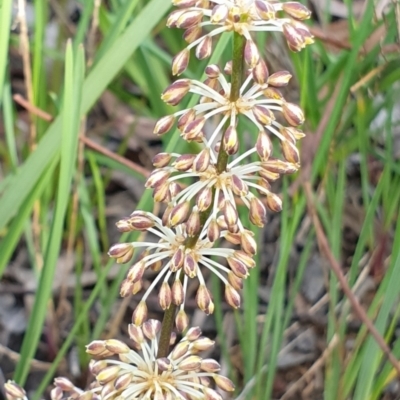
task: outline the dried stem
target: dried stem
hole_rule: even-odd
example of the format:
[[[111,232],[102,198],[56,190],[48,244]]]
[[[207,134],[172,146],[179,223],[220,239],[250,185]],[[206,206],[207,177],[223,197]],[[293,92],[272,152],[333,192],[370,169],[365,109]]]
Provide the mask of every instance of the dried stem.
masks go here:
[[[396,371],[400,378],[400,363],[393,354],[384,339],[376,328],[357,298],[352,291],[343,273],[340,265],[332,253],[327,239],[317,214],[313,199],[311,186],[310,182],[304,182],[304,188],[307,200],[308,208],[310,214],[313,220],[314,226],[316,232],[318,245],[321,253],[324,254],[330,264],[332,269],[336,276],[345,295],[349,301],[354,311],[365,325],[370,333],[373,337]]]
[[[240,89],[243,77],[243,57],[246,40],[243,36],[235,32],[234,31],[233,42],[232,75],[230,100],[234,102],[240,97]],[[165,312],[163,320],[159,343],[159,348],[157,356],[159,358],[167,356],[169,352],[170,340],[174,323],[174,319],[177,307],[175,305],[171,305]],[[223,147],[223,136],[221,139],[221,144],[216,167],[218,172],[220,173],[225,172],[229,156]],[[187,239],[185,244],[186,248],[193,248],[196,244],[199,238],[199,234]],[[201,226],[203,226],[211,211],[210,208],[200,214],[200,218]]]

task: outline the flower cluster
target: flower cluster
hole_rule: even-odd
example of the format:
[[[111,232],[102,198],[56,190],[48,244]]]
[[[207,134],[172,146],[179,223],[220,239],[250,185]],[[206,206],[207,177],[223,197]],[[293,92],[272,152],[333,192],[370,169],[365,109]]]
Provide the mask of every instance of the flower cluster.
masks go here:
[[[67,378],[56,378],[51,400],[68,398],[85,400],[140,399],[222,399],[216,390],[233,391],[233,383],[219,374],[219,364],[211,359],[201,359],[199,352],[210,349],[214,342],[202,336],[199,328],[189,328],[189,318],[185,311],[189,280],[197,279],[196,305],[208,315],[214,311],[214,302],[206,284],[207,273],[215,274],[224,286],[226,302],[235,309],[240,306],[240,290],[251,269],[255,267],[254,256],[257,252],[257,244],[249,225],[264,227],[269,211],[279,212],[283,206],[280,197],[272,192],[271,184],[282,175],[295,173],[301,165],[296,142],[304,136],[300,128],[304,121],[304,114],[297,105],[285,100],[281,90],[292,79],[289,71],[270,72],[251,36],[251,32],[282,32],[291,51],[299,51],[314,41],[304,21],[311,14],[301,3],[258,0],[171,0],[177,9],[170,14],[166,25],[183,29],[187,47],[175,56],[172,63],[172,75],[181,75],[188,66],[191,48],[195,48],[196,57],[201,60],[211,55],[213,38],[224,32],[232,32],[234,37],[233,60],[222,69],[214,64],[206,66],[206,80],[178,79],[162,93],[162,98],[168,105],[177,106],[188,93],[199,96],[201,100],[193,107],[177,111],[160,119],[153,130],[156,135],[164,135],[176,125],[183,140],[198,143],[201,148],[197,154],[159,153],[153,159],[154,170],[146,181],[146,188],[151,189],[155,201],[164,205],[163,216],[138,210],[116,224],[121,232],[148,232],[145,241],[114,244],[108,254],[119,263],[127,263],[136,257],[121,287],[121,296],[133,295],[145,289],[128,328],[135,350],[115,339],[93,341],[86,350],[94,358],[89,367],[96,380],[86,391],[76,388]],[[157,320],[148,320],[147,298],[158,287],[158,299],[167,321],[163,326]],[[8,400],[27,400],[24,390],[12,381],[5,385]],[[247,119],[254,128],[255,141],[245,140],[239,124],[240,119]],[[167,340],[173,337],[173,320],[179,332],[188,332],[170,353]],[[155,276],[145,288],[144,276],[149,269]],[[281,156],[276,156],[273,141],[279,141]],[[247,218],[241,218],[240,206],[249,213]],[[134,255],[139,248],[142,253]]]
[[[158,348],[157,337],[162,324],[156,320],[147,320],[140,328],[133,324],[129,325],[129,336],[137,350],[132,350],[123,342],[116,340],[94,341],[87,346],[87,352],[97,360],[90,367],[96,379],[97,385],[92,391],[98,394],[101,399],[128,399],[176,399],[187,400],[203,399],[218,400],[223,398],[210,386],[212,380],[218,388],[226,391],[232,391],[234,387],[230,380],[218,374],[220,367],[218,363],[212,359],[204,359],[199,356],[200,352],[210,349],[214,343],[206,337],[201,336],[202,331],[198,327],[189,329],[186,334],[167,357],[157,358]],[[117,359],[110,358],[115,355]]]
[[[263,0],[172,0],[173,4],[179,8],[170,14],[166,26],[184,29],[184,38],[189,45],[174,57],[172,67],[173,75],[179,75],[187,69],[190,56],[190,49],[196,48],[195,52],[197,59],[204,59],[210,56],[212,52],[212,37],[227,32],[236,32],[246,37],[246,45],[244,53],[244,57],[247,63],[254,66],[256,60],[260,58],[259,52],[256,45],[252,39],[250,32],[282,32],[291,50],[296,52],[301,50],[307,45],[313,43],[313,38],[306,25],[300,22],[310,17],[311,13],[305,6],[297,2],[271,2]],[[203,34],[203,28],[210,30],[207,34]],[[282,11],[284,16],[280,17]]]

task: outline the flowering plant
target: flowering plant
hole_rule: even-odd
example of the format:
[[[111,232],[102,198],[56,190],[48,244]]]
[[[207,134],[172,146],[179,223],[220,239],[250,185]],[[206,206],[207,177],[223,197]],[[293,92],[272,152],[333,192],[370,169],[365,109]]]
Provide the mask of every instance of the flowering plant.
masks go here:
[[[189,280],[197,279],[199,283],[196,298],[197,306],[207,314],[213,313],[214,304],[204,278],[205,269],[214,273],[225,286],[225,299],[230,306],[238,309],[243,281],[255,265],[253,257],[257,251],[257,245],[249,225],[264,227],[268,211],[279,212],[282,206],[280,197],[271,191],[271,183],[282,175],[296,172],[301,165],[296,141],[305,136],[299,128],[305,119],[299,106],[285,100],[279,89],[288,84],[291,77],[288,71],[278,71],[271,74],[250,32],[282,32],[291,51],[299,51],[314,41],[303,20],[309,18],[310,12],[299,2],[270,2],[263,0],[172,0],[177,9],[168,16],[167,27],[184,29],[183,37],[189,45],[173,58],[172,75],[182,75],[188,66],[191,48],[195,48],[195,57],[205,59],[212,54],[212,39],[224,32],[231,32],[233,39],[232,61],[222,68],[216,64],[207,65],[205,82],[180,77],[162,93],[162,100],[175,107],[189,93],[200,96],[197,104],[159,119],[154,128],[155,135],[164,135],[176,124],[183,141],[200,143],[201,150],[196,154],[159,153],[153,159],[154,170],[145,184],[157,202],[166,204],[162,217],[138,210],[116,224],[121,232],[146,231],[158,240],[115,244],[108,253],[119,263],[128,263],[140,247],[143,251],[133,264],[121,286],[121,296],[139,293],[143,287],[143,276],[149,268],[157,273],[133,313],[129,334],[137,351],[116,340],[94,341],[87,346],[87,352],[95,358],[90,367],[96,382],[86,391],[80,390],[65,378],[56,379],[52,399],[72,398],[89,399],[221,399],[220,393],[210,387],[212,380],[219,389],[233,391],[232,381],[217,374],[220,365],[214,360],[201,358],[197,352],[210,348],[214,342],[201,336],[199,328],[188,328],[190,320],[184,308]],[[163,322],[147,319],[146,299],[157,287],[160,307],[165,311]],[[248,119],[258,133],[256,141],[241,153],[240,149],[248,145],[237,126],[242,117]],[[8,382],[5,388],[9,399],[24,399],[27,395],[14,382]],[[179,332],[187,332],[171,353],[170,348],[174,325]],[[279,141],[282,157],[276,157],[273,150],[273,137]],[[248,218],[241,219],[238,210],[239,203],[248,208]]]

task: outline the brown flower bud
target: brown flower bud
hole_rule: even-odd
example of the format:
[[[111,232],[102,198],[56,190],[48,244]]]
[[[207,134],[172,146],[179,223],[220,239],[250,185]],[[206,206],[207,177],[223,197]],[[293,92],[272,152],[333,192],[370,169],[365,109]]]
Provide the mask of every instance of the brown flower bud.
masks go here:
[[[232,155],[236,153],[238,149],[238,136],[236,128],[233,126],[229,126],[225,132],[223,139],[224,150],[230,155]]]
[[[195,54],[197,59],[202,60],[209,57],[211,55],[212,49],[212,40],[211,36],[205,36],[196,47]]]
[[[263,105],[255,105],[252,110],[254,116],[258,122],[264,126],[270,125],[275,118],[274,114],[273,113],[267,106]]]
[[[286,141],[281,141],[281,143],[283,154],[286,160],[291,163],[295,164],[299,164],[300,160],[299,150],[297,148],[294,143],[284,140]]]
[[[128,346],[124,343],[119,340],[115,339],[107,339],[105,342],[105,346],[107,350],[108,350],[114,354],[121,354],[128,353],[130,350]]]
[[[185,358],[178,364],[178,368],[181,370],[186,371],[197,371],[201,366],[201,357],[195,355],[191,355],[191,356]]]
[[[221,72],[219,67],[215,64],[210,64],[212,65],[208,65],[205,70],[206,75],[213,81],[219,77]]]
[[[160,118],[157,122],[154,128],[153,133],[158,135],[162,135],[166,133],[171,129],[174,124],[175,120],[175,116],[173,115],[167,115],[167,116]]]
[[[283,114],[288,123],[293,126],[297,126],[303,124],[304,122],[304,115],[300,107],[295,104],[291,103],[284,103],[282,106],[283,110]]]
[[[178,120],[177,124],[177,128],[181,131],[183,131],[183,130],[187,124],[188,124],[196,118],[196,112],[194,109],[190,109],[183,114],[181,116]]]
[[[272,153],[273,147],[272,143],[268,135],[265,131],[260,131],[257,138],[256,147],[257,152],[262,161],[264,161],[268,160]]]
[[[143,285],[143,281],[141,280],[139,281],[134,283],[131,289],[131,294],[134,295],[136,294],[142,289]]]
[[[227,75],[231,75],[232,73],[232,62],[231,60],[229,61],[225,64],[224,71]]]
[[[133,376],[130,372],[126,373],[125,373],[117,377],[114,382],[114,386],[117,391],[121,391],[129,386],[130,383],[132,382]]]
[[[300,20],[304,20],[310,18],[311,14],[310,10],[309,10],[302,4],[298,2],[287,2],[282,4],[282,8],[287,14],[293,18]]]
[[[266,210],[262,202],[256,197],[252,197],[250,201],[249,214],[249,216],[250,222],[259,227],[263,227],[265,223],[267,218],[266,215]]]
[[[147,188],[153,188],[166,182],[170,176],[170,172],[168,170],[162,169],[155,169],[150,175],[145,184],[146,189]]]
[[[198,289],[196,295],[196,302],[199,308],[207,314],[209,314],[213,312],[214,307],[210,293],[207,288],[204,284],[201,284]]]
[[[130,261],[134,253],[134,248],[131,243],[120,243],[112,246],[109,250],[108,255],[111,257],[116,259],[117,263],[126,263]]]
[[[106,349],[104,341],[98,340],[94,340],[86,346],[86,353],[87,353],[93,356],[97,356],[103,353]],[[60,386],[61,385],[61,381],[60,380],[60,385],[57,386]]]
[[[225,205],[223,209],[223,215],[226,223],[228,227],[231,227],[237,224],[238,218],[238,214],[236,209],[234,205],[228,200],[225,200]]]
[[[185,335],[185,339],[191,342],[192,342],[199,339],[202,333],[201,329],[198,327],[191,327],[187,332]],[[194,344],[193,345],[194,347]]]
[[[263,90],[263,93],[266,98],[277,100],[283,100],[283,96],[281,92],[277,89],[271,86],[270,86]]]
[[[184,257],[183,268],[185,274],[191,278],[193,278],[197,276],[198,265],[191,253],[187,253]]]
[[[228,16],[229,12],[228,6],[224,4],[220,4],[213,7],[211,15],[210,20],[211,23],[216,24],[225,22]]]
[[[192,121],[186,125],[183,131],[183,134],[194,136],[192,135],[196,135],[201,132],[203,128],[206,121],[204,117],[199,117],[199,118]]]
[[[172,300],[171,288],[170,287],[168,283],[169,282],[163,282],[160,289],[158,298],[160,306],[164,311],[170,307]]]
[[[186,225],[186,231],[188,236],[192,237],[197,235],[200,231],[201,226],[200,223],[200,215],[199,211],[195,210],[193,210],[188,219]]]
[[[175,55],[172,61],[172,74],[174,75],[178,75],[178,76],[184,72],[187,69],[190,57],[190,53],[188,49],[184,49]],[[178,104],[180,100],[179,101],[175,100],[175,104],[168,102],[166,103],[173,105],[174,105]]]
[[[166,26],[170,28],[174,28],[177,27],[177,22],[179,18],[186,10],[173,10],[169,15],[166,24]]]
[[[282,209],[282,201],[278,195],[271,193],[267,196],[266,204],[267,202],[267,207],[271,210],[275,212],[280,212]]]
[[[234,391],[235,388],[231,380],[221,375],[217,375],[217,374],[213,376],[213,378],[217,386],[224,391],[230,392]]]
[[[260,85],[263,85],[267,81],[269,74],[269,72],[266,64],[263,59],[260,58],[257,64],[252,71],[252,73],[254,81]]]
[[[163,152],[164,153],[159,153],[154,156],[152,162],[153,166],[157,168],[161,168],[167,166],[169,163],[172,157],[173,156],[169,153]]]
[[[137,326],[141,326],[143,323],[147,318],[148,312],[146,304],[144,300],[140,301],[138,305],[134,311],[132,317],[132,323]]]
[[[241,247],[243,251],[250,255],[255,255],[257,251],[257,244],[254,238],[254,234],[251,231],[247,230],[243,230],[241,233]]]
[[[225,297],[226,301],[232,308],[236,309],[240,307],[241,300],[240,297],[239,293],[230,285],[226,285],[225,288]]]
[[[295,52],[298,52],[303,49],[306,45],[305,39],[302,33],[290,23],[285,23],[287,24],[283,24],[282,29],[283,27],[283,33],[287,41],[287,43],[290,49]]]
[[[173,284],[172,289],[172,302],[177,306],[181,306],[179,305],[183,304],[184,298],[184,293],[183,286],[180,280],[178,279],[176,279]]]
[[[200,10],[194,10],[192,9],[181,14],[177,20],[176,23],[176,27],[178,28],[187,29],[191,27],[200,23],[203,17],[203,12]]]
[[[145,269],[145,262],[141,261],[139,261],[130,268],[127,275],[127,279],[133,283],[138,282],[142,279]]]
[[[243,280],[237,276],[232,272],[229,272],[227,277],[228,281],[231,285],[233,287],[237,290],[242,290],[243,288]]]
[[[204,148],[195,158],[193,164],[193,169],[197,172],[204,172],[208,167],[210,163],[210,152],[209,148]]]
[[[153,191],[153,197],[156,202],[162,203],[166,203],[170,202],[171,199],[169,187],[169,182],[165,182],[159,185],[156,185]]]
[[[210,349],[214,346],[215,342],[208,338],[203,336],[196,339],[192,342],[192,348],[197,351],[206,351]]]
[[[280,132],[283,136],[289,140],[290,137],[293,144],[294,142],[295,144],[296,140],[299,140],[305,137],[305,135],[300,129],[292,127],[282,127],[280,130]]]
[[[197,0],[172,0],[172,4],[176,7],[185,8],[194,7],[197,2]]]
[[[160,358],[156,360],[157,365],[159,370],[163,372],[167,371],[171,371],[173,367],[171,362],[168,358],[164,357],[165,358]]]
[[[155,225],[155,223],[151,216],[152,215],[142,211],[135,211],[130,215],[129,220],[129,222],[132,227],[136,230],[143,231],[147,230]]]
[[[255,8],[257,13],[260,17],[262,19],[266,21],[267,21],[271,19],[275,19],[275,10],[273,6],[270,2],[268,2],[261,0],[256,0],[255,3]]]
[[[138,326],[134,324],[129,324],[128,327],[128,331],[130,339],[132,339],[136,344],[141,345],[145,340],[142,329]]]
[[[236,233],[233,233],[229,231],[225,234],[225,239],[229,242],[235,245],[239,245],[240,243],[240,234]]]
[[[278,71],[269,76],[268,80],[267,81],[268,85],[275,87],[282,87],[287,86],[287,85],[290,80],[292,76],[288,71]]]
[[[234,274],[239,278],[242,279],[246,279],[249,274],[248,269],[244,263],[238,259],[234,257],[228,257],[227,259],[229,266]]]
[[[189,44],[200,38],[202,34],[202,29],[200,26],[196,25],[189,28],[185,31],[183,35],[183,39]]]
[[[218,224],[216,219],[212,219],[209,224],[207,228],[207,237],[210,242],[213,243],[217,240],[218,240],[220,236],[221,230]]]
[[[105,368],[96,376],[96,380],[102,385],[115,379],[121,369],[119,365],[112,365],[114,366],[109,366]]]
[[[247,185],[241,178],[234,174],[233,173],[232,178],[231,187],[234,194],[240,197],[245,196],[248,194],[249,190]]]
[[[182,223],[186,221],[189,215],[190,209],[190,203],[191,202],[187,201],[186,202],[180,203],[175,206],[171,211],[169,215],[168,224],[168,226],[173,227]]]
[[[238,250],[236,251],[235,251],[233,256],[243,262],[247,267],[251,269],[251,268],[255,267],[255,262],[253,259],[253,258],[243,251],[239,250]]]
[[[186,171],[192,168],[195,157],[196,159],[196,154],[186,154],[179,156],[172,165],[175,168],[179,171]]]
[[[187,354],[189,349],[190,343],[187,341],[181,341],[175,346],[171,353],[169,358],[174,361],[178,360]]]
[[[125,297],[131,294],[133,283],[127,279],[126,279],[122,281],[120,289],[120,295],[121,297]]]
[[[258,172],[261,177],[269,181],[276,181],[278,178],[279,180],[280,175],[279,173],[273,172],[265,168],[258,171]]]
[[[170,86],[165,89],[160,98],[165,102],[170,105],[177,105],[182,99],[190,90],[190,81],[187,79],[180,79],[171,84]]]
[[[172,272],[176,272],[177,271],[182,267],[184,260],[184,252],[182,248],[180,246],[175,252],[171,258],[171,264],[170,269]]]
[[[189,319],[187,315],[182,308],[178,313],[175,319],[175,323],[176,327],[179,332],[183,332],[187,327],[189,323]]]
[[[200,212],[207,210],[210,206],[212,202],[212,189],[208,186],[207,186],[202,189],[199,192],[196,198],[196,205],[198,208]]]
[[[23,399],[26,398],[26,393],[24,389],[14,382],[12,381],[8,381],[8,382],[4,384],[5,393],[8,399],[13,400]]]
[[[262,167],[264,171],[268,171],[273,173],[282,174],[291,174],[297,171],[298,167],[295,165],[289,162],[277,159],[272,159],[272,158],[267,161],[261,163],[261,167]]]
[[[153,340],[156,339],[158,333],[160,332],[161,328],[161,322],[157,320],[153,319],[150,319],[143,324],[142,329],[143,333],[149,340]]]
[[[259,52],[257,47],[255,43],[251,40],[247,40],[246,43],[244,51],[244,59],[246,63],[250,68],[254,68],[257,64],[260,58]]]

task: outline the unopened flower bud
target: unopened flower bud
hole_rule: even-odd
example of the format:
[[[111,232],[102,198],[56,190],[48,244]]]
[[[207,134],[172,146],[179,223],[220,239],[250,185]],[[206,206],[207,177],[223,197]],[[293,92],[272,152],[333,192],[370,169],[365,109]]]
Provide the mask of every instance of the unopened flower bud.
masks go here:
[[[135,309],[132,316],[132,323],[137,326],[141,326],[146,319],[147,319],[148,311],[146,303],[142,300]]]
[[[146,189],[147,188],[153,188],[162,184],[166,182],[170,176],[170,172],[168,170],[162,169],[155,169],[150,175],[147,180],[145,184]]]
[[[283,23],[282,29],[283,27],[283,33],[285,37],[290,50],[297,52],[301,51],[306,45],[305,39],[300,31],[295,28],[292,24],[288,23],[284,24]]]
[[[246,279],[249,274],[248,269],[244,263],[238,259],[234,257],[228,257],[227,259],[229,266],[234,274],[239,278],[242,279]]]
[[[213,243],[217,240],[218,240],[220,236],[221,230],[218,223],[216,219],[212,219],[209,224],[207,230],[207,237],[210,242]]]
[[[183,332],[187,327],[189,323],[189,319],[187,315],[182,308],[178,313],[175,319],[175,323],[176,327],[179,332]]]
[[[131,373],[125,373],[121,375],[120,375],[116,378],[114,382],[114,386],[117,391],[121,391],[127,388],[132,381],[133,377]]]
[[[196,302],[199,308],[207,314],[213,313],[212,312],[212,310],[210,313],[210,307],[212,303],[212,301],[210,293],[207,288],[204,284],[201,284],[198,289],[196,295]]]
[[[266,210],[262,202],[258,198],[254,196],[255,197],[252,197],[250,201],[249,214],[249,218],[251,222],[252,223],[260,228],[263,227],[266,221]]]
[[[145,262],[141,261],[135,263],[129,270],[127,275],[127,279],[133,283],[140,281],[142,279],[145,269]]]
[[[190,57],[190,53],[188,49],[184,49],[181,51],[176,55],[175,56],[172,61],[172,74],[178,76],[184,72],[187,68],[189,61]],[[177,100],[176,104],[173,104],[168,102],[168,104],[175,105],[179,103]]]
[[[200,221],[200,215],[199,211],[195,210],[193,210],[188,219],[186,225],[186,233],[191,237],[196,236],[200,231],[201,226]]]
[[[180,246],[175,252],[171,258],[171,264],[170,268],[172,272],[175,272],[182,267],[184,260],[184,252]]]
[[[273,5],[269,2],[261,0],[257,0],[253,3],[255,3],[255,8],[257,13],[260,17],[262,19],[266,21],[270,20],[275,18],[275,13],[276,13]]]
[[[172,300],[171,289],[168,283],[169,282],[163,282],[160,289],[158,297],[159,302],[160,306],[164,311],[170,307]]]
[[[232,74],[232,62],[231,60],[229,61],[225,64],[224,70],[225,74],[230,75]]]
[[[285,141],[281,141],[282,150],[284,156],[287,161],[294,164],[298,164],[300,161],[300,157],[299,152],[297,148],[293,143],[286,140]]]
[[[196,25],[189,28],[185,31],[183,35],[183,39],[189,44],[200,38],[202,34],[202,28],[198,25]]]
[[[112,246],[109,250],[108,255],[111,257],[116,259],[117,263],[126,263],[130,261],[134,253],[134,248],[131,243],[120,243]]]
[[[260,58],[257,64],[252,71],[252,73],[254,81],[260,85],[263,85],[267,81],[269,73],[268,70],[267,66],[263,59]]]
[[[251,231],[247,230],[243,230],[241,233],[241,247],[243,251],[250,255],[255,255],[257,251],[257,244],[254,238],[254,234]]]
[[[225,377],[220,375],[214,375],[213,377],[216,384],[219,388],[225,391],[231,392],[234,391],[235,388],[232,382],[232,381]]]
[[[268,85],[275,87],[282,87],[287,86],[287,85],[290,80],[292,76],[288,71],[278,71],[269,76],[268,80],[267,81]]]
[[[210,20],[213,24],[216,24],[225,22],[228,16],[229,12],[227,5],[223,4],[217,4],[217,5],[213,7],[211,15]]]
[[[242,279],[237,276],[232,272],[229,272],[227,277],[228,281],[231,285],[231,286],[237,290],[242,290],[243,288],[243,279]]]
[[[240,307],[241,300],[240,297],[239,293],[230,285],[226,285],[225,288],[225,299],[228,304],[233,308],[236,309]]]
[[[185,273],[188,277],[193,278],[197,276],[198,265],[192,254],[188,253],[184,255],[183,269]]]
[[[141,345],[145,340],[142,329],[138,326],[134,324],[129,324],[128,326],[128,330],[129,336],[136,344]]]
[[[22,399],[26,398],[26,394],[25,390],[13,381],[8,381],[8,382],[4,384],[5,393],[7,397],[7,399],[12,400]]]
[[[191,27],[200,23],[203,17],[203,13],[201,10],[197,10],[191,9],[193,10],[186,11],[180,15],[176,22],[176,27],[178,28],[187,29]]]
[[[270,193],[267,197],[266,204],[267,202],[267,207],[272,211],[276,212],[280,212],[282,209],[282,201],[280,198],[280,197],[273,193]]]
[[[244,51],[244,58],[246,63],[250,68],[254,68],[257,64],[260,58],[259,52],[257,47],[255,43],[251,40],[247,40],[246,43]]]
[[[260,131],[257,138],[256,147],[257,152],[262,161],[264,161],[268,160],[272,153],[273,147],[272,143],[268,135],[265,131]]]
[[[207,186],[202,189],[199,192],[196,198],[196,205],[198,208],[200,212],[207,210],[210,206],[212,202],[212,191],[211,187]]]
[[[179,361],[178,367],[180,370],[187,371],[197,371],[201,366],[201,361],[202,361],[201,357],[195,355],[191,355],[191,356],[184,358],[180,363]]]
[[[223,215],[227,225],[230,227],[236,225],[238,218],[238,214],[236,209],[232,203],[228,200],[227,200],[223,209]]]
[[[233,155],[238,149],[238,136],[236,128],[233,126],[229,126],[225,132],[223,139],[224,150],[230,155]]]
[[[121,354],[128,353],[130,350],[128,346],[124,343],[119,340],[115,339],[108,339],[105,341],[105,345],[106,349],[115,354]]]
[[[143,334],[145,335],[147,339],[153,340],[156,339],[158,333],[160,332],[161,328],[161,322],[157,320],[153,319],[152,319],[145,321],[142,327]]]
[[[193,164],[193,169],[197,172],[204,172],[208,167],[210,163],[210,149],[208,148],[204,148],[195,158]]]
[[[189,215],[190,209],[190,203],[191,202],[187,201],[186,202],[180,203],[175,206],[171,211],[169,215],[168,226],[173,227],[182,223],[186,221]]]
[[[258,122],[264,126],[270,125],[275,118],[274,114],[273,113],[267,106],[263,105],[255,105],[252,110],[255,117]]]
[[[176,279],[173,284],[171,293],[172,297],[172,302],[177,306],[181,306],[179,305],[183,304],[184,298],[184,293],[183,286],[180,280],[178,279]]]
[[[210,64],[212,65],[208,65],[205,70],[206,75],[213,80],[217,79],[220,75],[220,68],[215,64]]]
[[[97,356],[103,353],[106,349],[104,341],[99,340],[95,340],[86,345],[86,353],[87,353],[93,356]],[[60,380],[60,385],[57,386],[60,386],[61,385],[61,381]]]
[[[179,171],[186,171],[192,168],[194,160],[197,156],[194,154],[185,154],[178,157],[177,158],[172,165],[175,168]]]
[[[197,46],[196,49],[195,54],[197,59],[202,60],[209,57],[211,55],[212,49],[212,40],[211,36],[205,36],[200,42]]]
[[[153,166],[157,168],[161,168],[167,166],[169,163],[172,157],[173,156],[169,153],[162,152],[164,153],[159,153],[154,156],[152,162]]]
[[[239,250],[238,250],[234,252],[233,256],[241,261],[250,269],[255,267],[255,262],[253,258],[243,251]]]
[[[165,102],[170,105],[177,105],[182,99],[190,90],[190,81],[187,79],[180,79],[171,84],[163,93],[160,98]]]
[[[300,20],[304,20],[310,18],[311,14],[310,10],[306,9],[308,8],[299,2],[286,2],[282,4],[282,8],[287,14],[293,18]]]
[[[153,133],[158,135],[162,135],[166,133],[171,129],[174,124],[176,118],[172,115],[167,115],[167,116],[160,118],[157,122],[153,131]]]
[[[114,366],[109,366],[105,368],[96,376],[96,380],[102,385],[115,379],[121,369],[119,365],[112,365]]]
[[[277,89],[271,86],[270,86],[263,90],[263,92],[264,96],[269,99],[278,100],[283,100],[283,96],[281,92]]]
[[[283,110],[283,114],[288,123],[293,126],[297,126],[303,124],[304,122],[304,115],[300,107],[295,104],[291,103],[284,103],[282,106]]]

